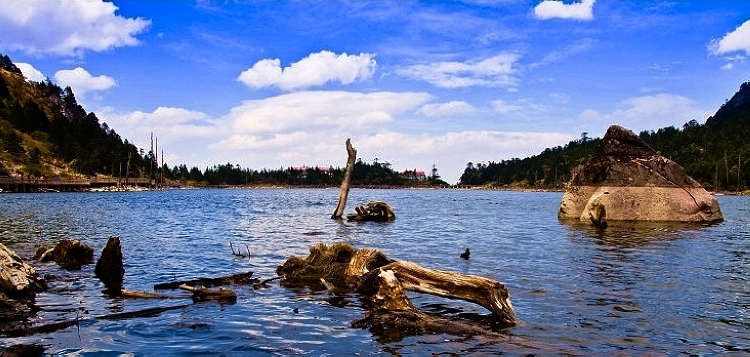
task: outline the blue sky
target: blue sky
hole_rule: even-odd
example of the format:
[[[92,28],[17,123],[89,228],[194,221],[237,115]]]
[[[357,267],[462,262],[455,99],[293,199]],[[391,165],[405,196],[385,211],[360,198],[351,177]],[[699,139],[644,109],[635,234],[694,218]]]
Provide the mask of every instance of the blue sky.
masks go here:
[[[750,1],[539,1],[509,0],[425,1],[127,1],[65,1],[0,1],[0,52],[9,55],[31,81],[48,78],[61,86],[71,86],[80,103],[125,138],[148,151],[150,132],[154,132],[168,164],[207,167],[228,162],[255,169],[308,165],[344,167],[346,159],[344,141],[350,137],[362,160],[390,163],[395,170],[429,170],[434,164],[445,181],[456,183],[466,164],[530,156],[580,137],[583,131],[600,138],[610,124],[620,124],[636,132],[673,125],[679,127],[692,118],[704,123],[750,76]]]

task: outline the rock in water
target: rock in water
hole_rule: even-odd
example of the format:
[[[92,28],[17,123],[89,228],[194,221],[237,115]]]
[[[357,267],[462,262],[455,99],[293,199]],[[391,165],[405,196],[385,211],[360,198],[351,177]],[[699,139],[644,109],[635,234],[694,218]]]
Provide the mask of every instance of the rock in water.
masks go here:
[[[88,264],[93,261],[93,249],[77,240],[63,239],[51,250],[49,250],[39,258],[41,262],[54,261],[61,267],[68,270],[77,270],[81,269],[82,265]]]
[[[645,221],[716,222],[724,220],[717,200],[696,181],[687,175],[680,165],[663,156],[650,147],[633,132],[620,126],[613,125],[608,130],[593,156],[575,173],[568,184],[558,212],[558,219],[574,219],[593,223],[599,226],[606,226],[606,221]]]
[[[46,284],[33,267],[25,262],[14,252],[0,242],[0,293],[5,293],[8,297],[33,299],[36,293],[46,289]]]

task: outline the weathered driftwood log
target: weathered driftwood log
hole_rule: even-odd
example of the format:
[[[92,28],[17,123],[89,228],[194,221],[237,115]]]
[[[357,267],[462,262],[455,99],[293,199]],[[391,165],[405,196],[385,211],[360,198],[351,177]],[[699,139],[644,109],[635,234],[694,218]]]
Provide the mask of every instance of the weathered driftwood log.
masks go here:
[[[375,201],[365,204],[367,205],[360,205],[355,208],[356,214],[347,214],[347,219],[351,221],[365,221],[388,222],[395,220],[395,214],[392,208],[388,203],[381,201]]]
[[[350,139],[346,139],[346,146],[348,157],[343,179],[341,184],[339,197],[337,205],[332,215],[331,219],[339,219],[343,216],[349,192],[351,178],[356,160],[356,149],[352,145]]]
[[[397,261],[390,264],[383,266],[364,277],[363,282],[360,286],[360,291],[379,286],[368,281],[372,277],[384,271],[392,271],[405,290],[420,292],[453,299],[459,299],[474,303],[486,308],[503,321],[516,322],[515,312],[511,304],[508,291],[503,284],[497,281],[474,275],[468,275],[452,272],[425,268],[411,262]]]
[[[222,288],[216,289],[209,289],[205,287],[201,286],[192,286],[185,284],[179,286],[180,289],[191,291],[193,293],[192,298],[195,301],[206,301],[213,300],[226,303],[233,303],[237,300],[237,295],[231,290]]]
[[[76,270],[80,269],[82,265],[89,264],[93,261],[93,249],[77,240],[63,239],[53,248],[48,250],[39,257],[39,260],[43,262],[54,261],[62,268],[70,270]]]
[[[518,323],[507,291],[502,283],[489,279],[477,276],[424,268],[414,263],[391,260],[377,250],[366,249],[356,250],[346,243],[337,243],[330,246],[321,243],[310,248],[310,255],[306,258],[292,257],[277,269],[277,273],[284,276],[282,285],[317,284],[322,280],[328,290],[347,291],[356,291],[374,300],[374,308],[369,311],[364,318],[354,323],[354,327],[389,328],[406,328],[415,332],[440,331],[448,333],[472,333],[481,330],[459,324],[452,324],[440,319],[436,320],[418,311],[402,290],[411,290],[454,299],[460,299],[478,304],[488,309],[499,322],[508,326]]]
[[[125,271],[123,264],[123,257],[119,237],[111,236],[108,240],[106,245],[102,252],[100,259],[97,261],[95,269],[95,275],[101,279],[109,291],[113,292],[117,292],[121,291]]]
[[[360,328],[366,328],[378,336],[386,336],[390,339],[397,340],[404,336],[411,335],[418,335],[428,333],[448,333],[456,335],[481,335],[489,334],[485,329],[465,323],[447,320],[428,315],[418,310],[407,297],[403,286],[392,270],[386,270],[378,269],[375,273],[373,282],[377,291],[371,298],[374,306],[368,310],[363,317],[353,322],[351,327]]]
[[[258,283],[259,279],[252,277],[253,273],[254,272],[250,271],[249,272],[241,273],[225,277],[213,278],[203,278],[191,280],[178,281],[166,283],[154,284],[154,290],[176,289],[183,285],[195,286],[200,285],[209,287],[213,286],[228,285],[246,285]]]

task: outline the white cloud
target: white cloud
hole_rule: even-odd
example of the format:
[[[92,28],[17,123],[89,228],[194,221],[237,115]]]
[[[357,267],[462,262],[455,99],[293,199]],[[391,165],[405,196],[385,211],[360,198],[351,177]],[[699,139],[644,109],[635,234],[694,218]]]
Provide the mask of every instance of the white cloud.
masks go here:
[[[747,56],[750,56],[750,20],[748,20],[731,32],[727,33],[723,38],[714,40],[708,45],[708,49],[712,54],[719,55],[724,55],[735,54],[734,56],[726,56],[725,59],[727,62],[721,69],[730,70],[734,67],[734,64],[746,60]],[[744,52],[744,54],[737,54]]]
[[[364,93],[337,91],[303,91],[257,100],[248,100],[230,110],[229,114],[224,118],[234,134],[285,133],[301,130],[312,130],[316,128],[337,128],[348,131],[354,131],[383,125],[393,120],[394,116],[412,110],[428,101],[431,97],[428,93],[408,92],[382,92]]]
[[[102,51],[117,47],[137,45],[139,41],[134,37],[149,27],[150,21],[139,18],[125,18],[115,14],[118,8],[112,3],[99,0],[87,1],[4,1],[0,7],[0,31],[2,38],[0,49],[7,50],[19,50],[31,55],[39,55],[48,54],[81,56],[85,50]]]
[[[88,71],[80,67],[78,67],[72,70],[61,70],[56,72],[54,76],[55,79],[58,84],[63,87],[70,86],[73,91],[77,96],[81,96],[90,91],[101,91],[106,90],[116,85],[116,82],[113,78],[103,75],[93,77]]]
[[[157,136],[168,165],[185,164],[202,169],[216,164],[229,162],[254,169],[275,169],[301,165],[344,167],[346,160],[344,141],[350,137],[362,160],[370,162],[375,158],[390,162],[394,170],[418,169],[428,171],[434,163],[446,182],[456,183],[467,162],[494,161],[537,154],[546,148],[563,144],[573,139],[570,135],[557,133],[531,133],[478,130],[432,134],[399,132],[392,129],[402,116],[421,110],[432,97],[425,93],[399,92],[356,93],[310,91],[290,93],[260,100],[245,101],[220,118],[211,118],[205,113],[179,108],[160,107],[151,112],[114,113],[106,110],[99,112],[98,116],[123,137],[136,140],[135,145],[148,150],[150,132]],[[467,107],[460,102],[448,102],[444,109]]]
[[[462,62],[441,62],[429,64],[419,64],[400,68],[396,70],[397,74],[408,78],[425,81],[435,86],[445,88],[455,88],[476,86],[495,87],[501,87],[513,90],[518,86],[518,80],[514,75],[518,71],[514,66],[521,56],[515,53],[504,53],[485,59]]]
[[[313,53],[288,67],[282,69],[279,59],[265,59],[257,62],[250,68],[240,74],[237,80],[252,88],[259,88],[275,86],[284,90],[291,90],[324,84],[328,82],[337,81],[345,85],[350,84],[358,80],[365,80],[371,78],[376,66],[373,54],[363,53],[356,55],[348,55],[344,53],[338,55],[329,51],[322,51],[317,53]]]
[[[583,0],[580,2],[566,4],[562,1],[554,0],[545,0],[534,7],[534,13],[537,18],[544,20],[556,18],[580,20],[593,20],[593,6],[596,0]]]
[[[512,104],[502,100],[495,100],[491,102],[491,104],[495,111],[500,112],[498,113],[506,114],[519,111],[523,109],[522,105]]]
[[[38,82],[42,82],[46,80],[46,76],[40,71],[35,68],[30,64],[26,63],[14,63],[21,71],[26,79],[26,80],[31,81]]]
[[[171,107],[159,107],[151,112],[136,111],[124,113],[114,111],[110,108],[104,108],[97,112],[97,116],[122,137],[127,139],[137,147],[147,150],[150,148],[150,134],[153,133],[157,137],[160,148],[167,148],[167,156],[171,165],[193,162],[193,164],[217,164],[222,162],[223,158],[214,158],[219,161],[205,162],[205,148],[211,140],[215,139],[219,134],[215,121],[203,112]],[[195,159],[202,156],[204,159]]]
[[[616,110],[611,113],[603,113],[592,109],[584,110],[579,116],[585,123],[592,124],[603,134],[609,125],[618,124],[637,133],[644,130],[654,130],[673,125],[680,128],[684,123],[694,119],[701,121],[709,116],[709,112],[695,108],[692,100],[683,96],[671,94],[657,94],[652,95],[628,98],[620,104],[625,108]]]
[[[737,52],[745,52],[746,55],[750,55],[750,20],[748,20],[731,32],[727,33],[723,38],[712,41],[709,45],[709,50],[714,54],[719,55]]]
[[[418,111],[428,117],[444,117],[475,113],[475,108],[468,103],[463,101],[451,101],[444,103],[433,103],[422,106]]]

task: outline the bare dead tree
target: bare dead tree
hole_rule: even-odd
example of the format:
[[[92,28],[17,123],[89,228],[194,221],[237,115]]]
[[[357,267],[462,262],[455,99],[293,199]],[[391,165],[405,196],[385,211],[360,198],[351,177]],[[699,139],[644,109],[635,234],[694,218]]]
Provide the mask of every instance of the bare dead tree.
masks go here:
[[[350,186],[351,176],[352,176],[356,159],[356,149],[351,144],[350,139],[346,139],[346,147],[348,156],[347,163],[343,179],[341,185],[338,203],[334,212],[331,217],[333,219],[341,219],[343,215],[348,197]]]

